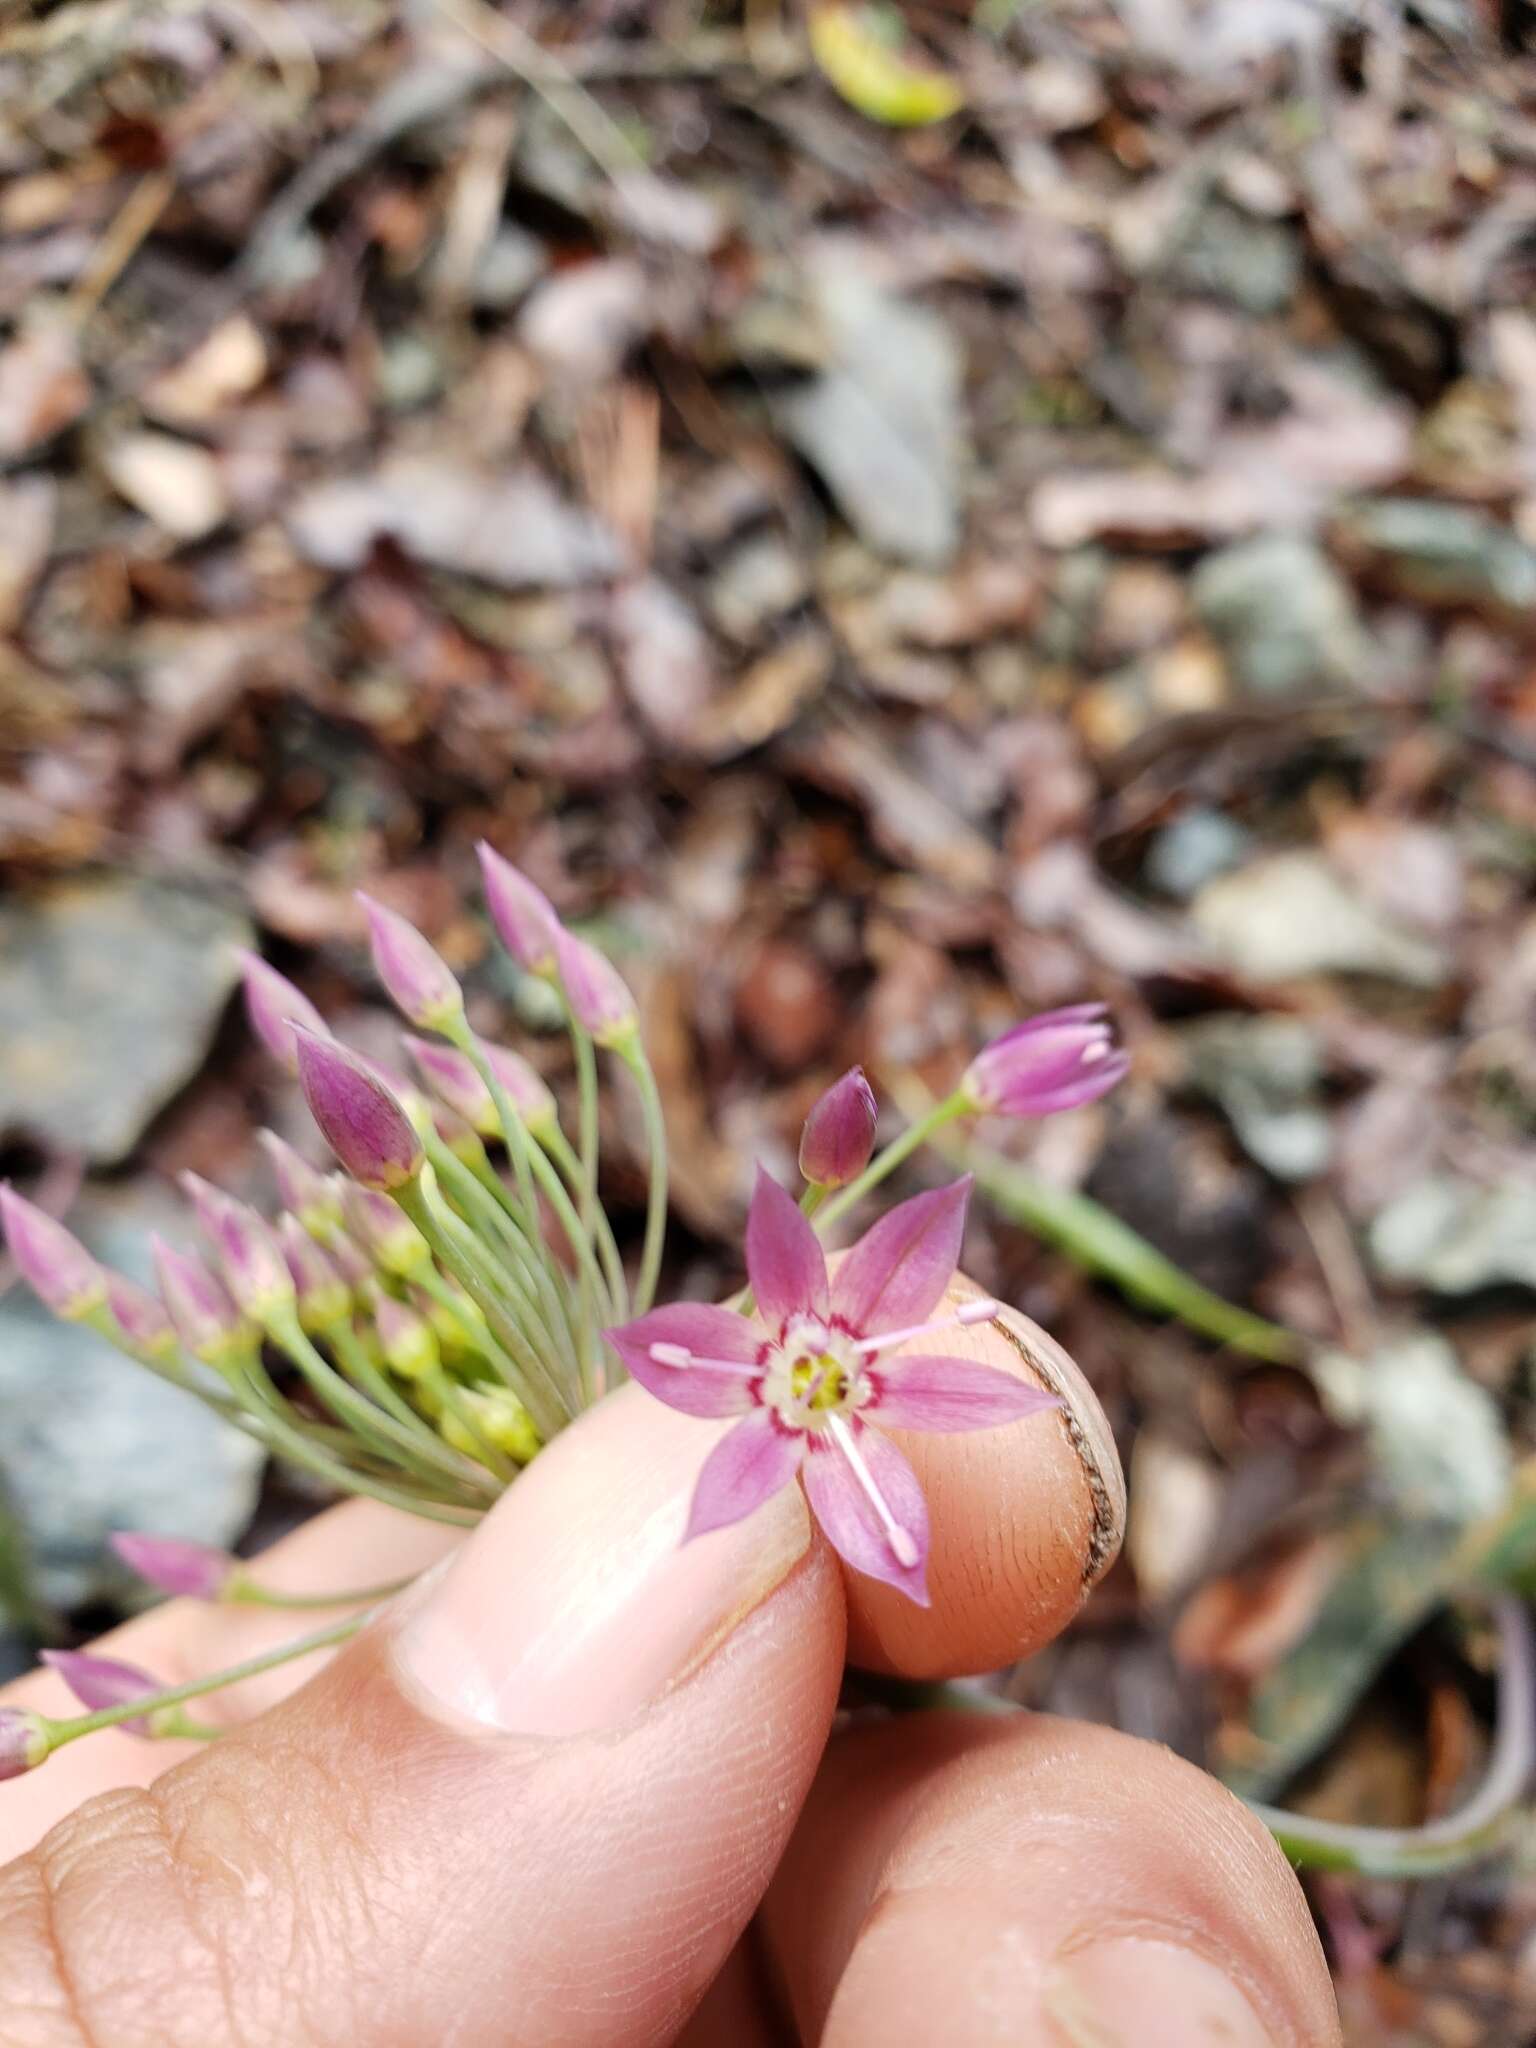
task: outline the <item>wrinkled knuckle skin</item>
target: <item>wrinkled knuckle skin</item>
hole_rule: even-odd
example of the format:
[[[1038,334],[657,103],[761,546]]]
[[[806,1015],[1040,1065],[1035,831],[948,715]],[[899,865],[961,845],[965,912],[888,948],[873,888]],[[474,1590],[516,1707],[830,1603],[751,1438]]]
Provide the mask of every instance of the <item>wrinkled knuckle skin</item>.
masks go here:
[[[89,1802],[53,1829],[32,1852],[0,1872],[0,2048],[194,2048],[218,2048],[241,2041],[227,1995],[230,1974],[226,1960],[200,1929],[193,1908],[195,1889],[156,1792],[134,1789],[111,1792]]]
[[[315,2039],[304,2018],[314,1975],[297,1884],[284,1841],[283,1811],[291,1811],[292,1788],[279,1795],[269,1773],[231,1755],[228,1768],[200,1768],[194,1785],[179,1786],[176,1772],[147,1790],[118,1790],[89,1802],[56,1827],[30,1854],[0,1871],[0,2048],[307,2048]]]

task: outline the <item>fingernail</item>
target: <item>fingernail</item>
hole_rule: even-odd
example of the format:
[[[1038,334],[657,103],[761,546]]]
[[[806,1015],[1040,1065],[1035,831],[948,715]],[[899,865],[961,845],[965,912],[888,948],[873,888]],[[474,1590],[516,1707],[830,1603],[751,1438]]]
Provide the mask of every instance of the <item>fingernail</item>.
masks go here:
[[[683,1545],[681,1539],[696,1473],[720,1432],[628,1388],[602,1403],[539,1455],[406,1619],[394,1641],[395,1660],[407,1687],[446,1717],[539,1737],[578,1734],[620,1725],[683,1678],[786,1578],[810,1545],[810,1524],[799,1487],[788,1487],[745,1521]]]
[[[1242,1989],[1213,1962],[1172,1942],[1141,1936],[1106,1939],[1074,1952],[1059,1963],[1044,2002],[1064,2048],[1275,2048],[1274,2039]]]

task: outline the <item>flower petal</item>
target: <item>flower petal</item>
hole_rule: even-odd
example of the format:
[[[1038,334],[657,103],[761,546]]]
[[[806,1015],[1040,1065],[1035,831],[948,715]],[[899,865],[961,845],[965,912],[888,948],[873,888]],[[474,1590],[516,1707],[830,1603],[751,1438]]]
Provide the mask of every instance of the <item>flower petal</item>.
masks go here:
[[[831,1436],[818,1439],[805,1461],[801,1481],[814,1513],[831,1544],[852,1568],[895,1586],[921,1607],[930,1604],[925,1580],[929,1535],[927,1507],[917,1477],[901,1452],[873,1428],[854,1422],[847,1427],[854,1449],[895,1523],[911,1542],[913,1561],[904,1564],[893,1550],[891,1536],[849,1457]]]
[[[805,1436],[784,1429],[767,1409],[759,1409],[729,1430],[705,1460],[696,1482],[684,1542],[743,1519],[793,1479],[804,1454]]]
[[[750,1377],[710,1371],[702,1366],[661,1365],[650,1356],[654,1344],[675,1345],[705,1358],[754,1367],[763,1342],[761,1330],[750,1319],[725,1309],[702,1303],[680,1303],[660,1307],[632,1322],[606,1333],[631,1376],[665,1404],[689,1414],[714,1417],[745,1413],[753,1404]]]
[[[958,1262],[972,1177],[967,1175],[950,1186],[914,1197],[883,1216],[854,1246],[839,1269],[833,1289],[833,1312],[862,1337],[924,1320],[941,1299]]]
[[[811,1225],[787,1192],[765,1170],[759,1169],[746,1230],[745,1255],[749,1279],[762,1320],[776,1333],[793,1314],[827,1315],[828,1287],[825,1258]]]
[[[904,1355],[866,1367],[865,1375],[875,1394],[868,1411],[877,1409],[881,1426],[947,1433],[997,1427],[1061,1405],[1057,1398],[1001,1370],[970,1360],[946,1356]]]

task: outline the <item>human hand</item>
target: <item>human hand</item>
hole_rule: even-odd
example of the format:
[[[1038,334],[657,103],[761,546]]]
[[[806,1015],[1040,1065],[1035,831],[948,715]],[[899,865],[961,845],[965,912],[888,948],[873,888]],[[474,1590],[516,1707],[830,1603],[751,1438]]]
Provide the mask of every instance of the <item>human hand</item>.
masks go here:
[[[198,1715],[236,1724],[211,1748],[101,1734],[1,1788],[0,2038],[7,2048],[577,2048],[766,2048],[781,2042],[1026,2048],[1328,2048],[1340,2040],[1328,1977],[1298,1886],[1272,1840],[1225,1791],[1166,1751],[1102,1728],[1037,1716],[912,1715],[831,1732],[844,1661],[922,1678],[987,1669],[1040,1649],[1062,1629],[1118,1545],[1124,1495],[1102,1414],[1070,1364],[1034,1327],[1010,1315],[953,1347],[1048,1382],[1066,1406],[1024,1428],[904,1440],[932,1507],[931,1608],[842,1569],[790,1486],[744,1523],[678,1547],[694,1474],[719,1431],[626,1387],[579,1421],[538,1459],[451,1560],[323,1668],[291,1664],[199,1703]],[[444,1559],[453,1533],[357,1501],[323,1515],[263,1557],[263,1582],[295,1593],[386,1579]],[[100,1647],[173,1681],[250,1656],[296,1633],[292,1614],[176,1601],[118,1630]],[[8,1688],[7,1703],[67,1713],[63,1683],[41,1671]]]

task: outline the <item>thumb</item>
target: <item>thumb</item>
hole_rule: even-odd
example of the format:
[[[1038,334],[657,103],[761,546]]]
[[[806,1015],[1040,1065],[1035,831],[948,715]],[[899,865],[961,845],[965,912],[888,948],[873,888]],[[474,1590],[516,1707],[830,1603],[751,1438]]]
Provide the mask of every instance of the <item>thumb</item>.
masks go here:
[[[28,2015],[36,2048],[415,2047],[430,2040],[465,2048],[637,2048],[671,2039],[756,1906],[793,1824],[829,1729],[844,1648],[841,1582],[793,1487],[747,1521],[679,1548],[692,1481],[715,1435],[630,1388],[593,1410],[543,1454],[449,1563],[288,1702],[149,1786],[97,1797],[0,1874],[0,2003]]]

